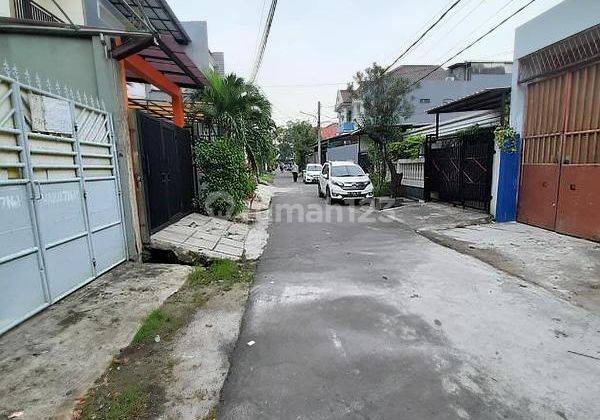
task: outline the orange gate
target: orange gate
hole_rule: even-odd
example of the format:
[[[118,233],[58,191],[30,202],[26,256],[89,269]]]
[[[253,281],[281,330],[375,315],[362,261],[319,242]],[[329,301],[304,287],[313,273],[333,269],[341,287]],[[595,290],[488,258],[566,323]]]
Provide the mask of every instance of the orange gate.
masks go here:
[[[523,149],[518,208],[518,221],[567,234],[600,241],[600,62],[568,73],[528,85],[523,143]]]

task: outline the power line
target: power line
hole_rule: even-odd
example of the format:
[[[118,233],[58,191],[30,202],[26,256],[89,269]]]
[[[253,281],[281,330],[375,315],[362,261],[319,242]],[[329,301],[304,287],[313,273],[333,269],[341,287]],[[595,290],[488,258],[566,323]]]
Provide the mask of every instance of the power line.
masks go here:
[[[258,50],[261,31],[266,3],[266,0],[262,0],[262,6],[260,9],[259,20],[257,24],[257,32],[255,42],[255,48],[253,54],[255,57]]]
[[[427,30],[420,35],[408,48],[387,67],[384,69],[384,73],[387,73],[391,67],[392,67],[400,60],[417,44],[436,26],[444,19],[446,15],[458,5],[462,0],[456,0],[450,7],[445,10],[442,14],[433,24],[429,26]]]
[[[264,55],[274,16],[277,4],[277,0],[272,0],[271,5],[263,33],[260,46],[259,48],[259,52],[256,58],[253,69],[251,74],[250,81],[254,82],[261,66]]]
[[[412,86],[417,84],[446,64],[473,46],[492,33],[505,23],[522,11],[535,2],[537,0],[530,0],[529,2],[514,12],[474,41],[445,61],[439,65],[437,65],[435,69],[425,75],[411,85]]]
[[[473,8],[467,13],[459,20],[447,31],[442,35],[429,42],[430,44],[435,45],[440,41],[444,39],[451,33],[464,21],[478,9],[486,0],[480,0],[480,2]],[[426,55],[429,51],[416,57],[418,59],[420,59]]]
[[[437,14],[436,12],[436,14],[432,14],[431,18],[424,22],[415,32],[411,37],[406,39],[406,41],[401,44],[402,49],[407,45],[411,43],[416,37],[430,25],[435,21]],[[440,11],[445,10],[445,8],[450,6],[449,5],[455,0],[448,0],[445,5]]]
[[[474,29],[465,37],[456,43],[451,47],[437,59],[434,61],[439,61],[448,53],[465,42],[474,34],[481,28],[486,26],[488,22],[492,21],[496,16],[500,16],[500,13],[516,0],[508,0],[504,5],[497,10],[488,18],[479,25]]]

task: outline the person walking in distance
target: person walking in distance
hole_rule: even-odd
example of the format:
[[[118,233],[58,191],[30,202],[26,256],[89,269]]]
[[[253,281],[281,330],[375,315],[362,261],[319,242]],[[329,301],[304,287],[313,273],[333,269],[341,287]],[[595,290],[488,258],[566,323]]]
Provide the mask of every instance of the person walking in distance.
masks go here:
[[[292,165],[292,169],[291,169],[294,183],[295,182],[297,182],[299,169],[298,165],[294,162]]]

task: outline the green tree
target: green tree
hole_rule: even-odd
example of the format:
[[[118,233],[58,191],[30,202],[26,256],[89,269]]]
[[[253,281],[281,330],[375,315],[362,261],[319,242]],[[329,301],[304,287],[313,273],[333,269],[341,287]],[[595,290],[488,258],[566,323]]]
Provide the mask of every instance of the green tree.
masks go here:
[[[294,159],[294,146],[290,136],[287,135],[287,129],[284,127],[278,127],[277,131],[278,149],[278,160],[282,162],[286,162],[290,161]]]
[[[380,184],[384,183],[387,176],[387,170],[391,175],[391,183],[390,192],[392,196],[396,197],[400,195],[400,188],[403,174],[397,174],[395,164],[388,150],[389,143],[400,140],[400,130],[399,126],[404,119],[413,114],[413,108],[408,98],[411,88],[411,83],[406,79],[386,73],[383,68],[375,63],[362,72],[358,72],[355,77],[355,82],[349,85],[349,89],[353,98],[361,100],[363,105],[364,112],[359,123],[364,132],[375,144],[378,158],[373,164],[374,170],[380,178]]]
[[[254,173],[258,175],[259,170],[265,170],[274,157],[275,153],[274,139],[276,126],[272,119],[272,109],[270,103],[257,87],[232,73],[226,76],[222,76],[215,72],[209,72],[206,76],[209,83],[204,89],[193,94],[190,102],[195,113],[202,114],[204,118],[203,122],[212,130],[218,133],[219,137],[228,139],[240,147],[245,153]]]
[[[309,157],[313,152],[313,148],[316,141],[316,128],[312,126],[310,122],[306,121],[289,121],[284,128],[281,138],[281,142],[285,144],[284,149],[291,146],[294,160],[301,170],[306,166]]]
[[[426,138],[424,135],[405,135],[400,140],[389,143],[388,148],[388,152],[392,160],[395,161],[399,159],[415,159],[419,157],[421,153],[422,147],[425,142]]]

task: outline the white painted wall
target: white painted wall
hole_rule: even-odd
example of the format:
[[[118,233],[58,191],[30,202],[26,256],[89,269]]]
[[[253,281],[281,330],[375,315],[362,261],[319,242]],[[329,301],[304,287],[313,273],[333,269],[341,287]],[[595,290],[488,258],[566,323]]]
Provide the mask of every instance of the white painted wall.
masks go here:
[[[10,0],[0,0],[0,16],[3,17],[11,17],[10,8]]]
[[[83,25],[85,21],[85,16],[83,2],[82,0],[59,0],[57,2],[64,11],[73,22],[78,25]],[[51,0],[36,0],[36,2],[59,18],[64,21],[68,21],[65,17]]]
[[[515,34],[515,60],[556,42],[600,23],[600,1],[596,0],[564,0],[563,2],[517,28]]]

